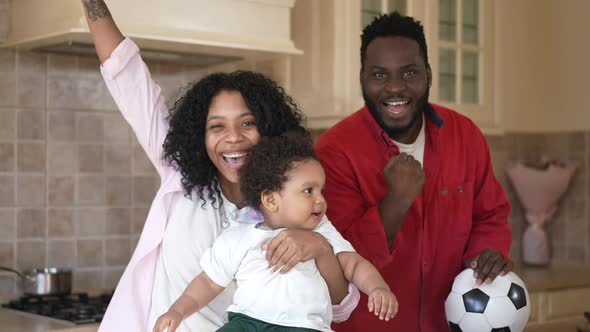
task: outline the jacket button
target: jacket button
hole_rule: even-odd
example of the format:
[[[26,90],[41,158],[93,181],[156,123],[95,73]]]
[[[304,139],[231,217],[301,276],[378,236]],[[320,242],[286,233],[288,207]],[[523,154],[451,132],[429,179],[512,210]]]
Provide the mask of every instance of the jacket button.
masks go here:
[[[440,191],[441,195],[447,195],[448,193],[448,189],[443,189]]]

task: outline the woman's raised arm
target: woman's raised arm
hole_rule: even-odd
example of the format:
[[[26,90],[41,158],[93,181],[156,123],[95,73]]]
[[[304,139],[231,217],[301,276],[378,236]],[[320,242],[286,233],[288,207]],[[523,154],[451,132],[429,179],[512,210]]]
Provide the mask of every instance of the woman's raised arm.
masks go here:
[[[120,44],[124,37],[116,25],[104,1],[102,0],[82,0],[82,4],[85,12],[89,28],[92,34],[99,59],[102,64],[108,59],[115,48]]]

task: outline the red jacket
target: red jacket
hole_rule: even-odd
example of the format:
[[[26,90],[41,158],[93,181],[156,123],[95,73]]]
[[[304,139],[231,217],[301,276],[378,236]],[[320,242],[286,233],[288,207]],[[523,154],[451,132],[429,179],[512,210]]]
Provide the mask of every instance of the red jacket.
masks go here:
[[[510,207],[503,190],[494,176],[487,144],[480,130],[467,118],[451,110],[435,105],[426,111],[426,141],[423,166],[427,178],[421,195],[415,200],[390,249],[377,207],[387,191],[382,171],[388,160],[399,151],[365,107],[342,121],[324,133],[317,142],[316,148],[327,176],[325,194],[328,204],[327,217],[360,254],[376,266],[398,299],[400,307],[397,316],[389,322],[379,320],[367,311],[367,298],[364,294],[357,308],[346,322],[332,325],[336,331],[367,331],[434,332],[449,331],[445,318],[444,303],[454,278],[463,268],[463,262],[486,248],[500,251],[506,258],[511,244],[511,231],[507,222]]]

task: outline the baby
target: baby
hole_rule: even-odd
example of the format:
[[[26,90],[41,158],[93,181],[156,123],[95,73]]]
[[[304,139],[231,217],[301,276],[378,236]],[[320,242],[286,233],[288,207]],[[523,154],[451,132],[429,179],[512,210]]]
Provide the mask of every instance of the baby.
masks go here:
[[[247,163],[240,170],[240,188],[249,206],[242,209],[239,214],[203,256],[200,262],[203,272],[193,279],[184,292],[165,314],[159,317],[153,330],[159,332],[174,332],[183,320],[206,305],[235,279],[237,286],[232,305],[228,308],[229,322],[217,331],[247,331],[246,326],[265,329],[271,327],[292,331],[331,331],[332,311],[329,290],[313,259],[299,263],[286,273],[270,268],[262,246],[284,229],[313,230],[324,236],[330,244],[342,268],[345,278],[368,296],[368,309],[381,319],[389,320],[397,313],[398,305],[396,298],[373,265],[356,253],[350,243],[344,239],[325,217],[326,205],[323,195],[325,175],[313,149],[312,141],[307,134],[291,133],[283,136],[262,138],[249,154]]]

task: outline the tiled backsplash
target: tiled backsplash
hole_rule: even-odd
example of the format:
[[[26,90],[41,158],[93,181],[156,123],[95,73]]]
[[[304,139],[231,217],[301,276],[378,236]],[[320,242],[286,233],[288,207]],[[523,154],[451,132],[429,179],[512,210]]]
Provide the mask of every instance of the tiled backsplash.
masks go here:
[[[91,58],[0,50],[0,265],[21,269],[50,266],[74,268],[74,287],[79,290],[114,288],[136,244],[151,202],[159,183],[159,178],[126,122],[119,113],[100,76],[98,60]],[[205,75],[207,71],[177,65],[149,64],[152,73],[167,96],[176,96],[190,80],[196,80]],[[0,296],[11,296],[17,292],[17,281],[13,275],[0,272]],[[218,70],[253,69],[242,63],[214,68]]]

